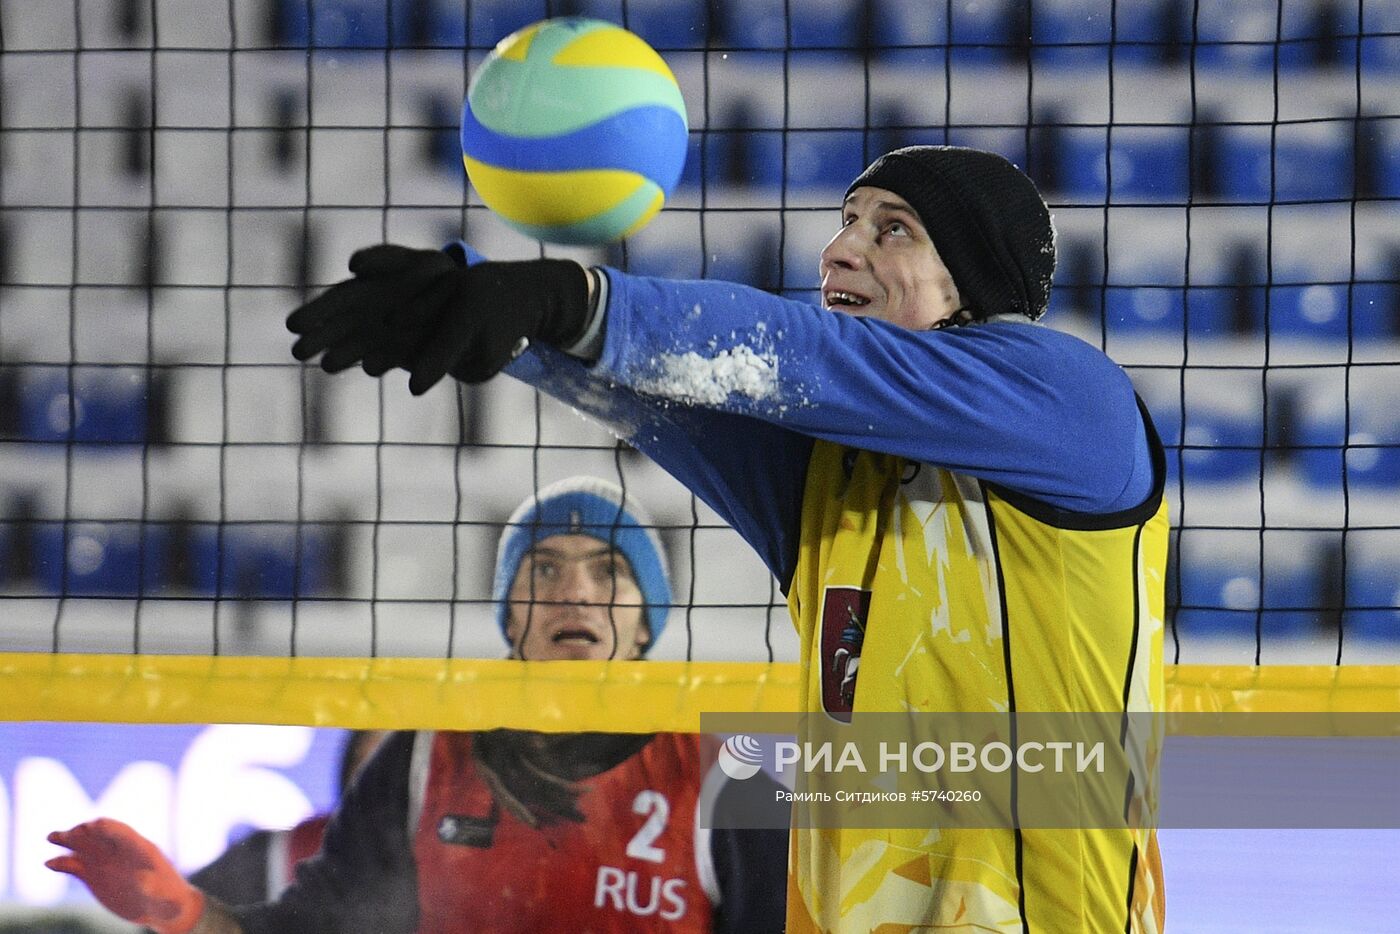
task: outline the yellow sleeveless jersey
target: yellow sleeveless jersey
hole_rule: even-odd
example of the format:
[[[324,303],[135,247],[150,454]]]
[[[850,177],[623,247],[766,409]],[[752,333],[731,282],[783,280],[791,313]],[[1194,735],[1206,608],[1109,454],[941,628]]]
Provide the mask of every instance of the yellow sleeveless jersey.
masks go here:
[[[1149,425],[1149,441],[1157,467],[1155,492],[1142,507],[1107,517],[1065,513],[962,475],[898,458],[816,442],[806,479],[800,549],[788,600],[802,645],[804,711],[1092,712],[1163,710],[1163,601],[1168,521],[1161,495],[1162,451]],[[788,932],[893,933],[902,932],[1159,932],[1165,909],[1160,859],[1153,830],[943,829],[927,826],[907,829],[794,829],[789,856]],[[1134,770],[1148,779],[1134,793],[1133,806],[1156,815],[1155,780],[1161,733],[1155,731],[1147,749],[1133,750]]]

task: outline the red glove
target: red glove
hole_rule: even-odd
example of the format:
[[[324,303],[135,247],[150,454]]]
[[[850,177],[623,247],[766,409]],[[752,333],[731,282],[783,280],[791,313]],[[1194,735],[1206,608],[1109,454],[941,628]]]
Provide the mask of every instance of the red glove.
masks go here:
[[[199,889],[187,883],[159,849],[129,826],[113,819],[99,818],[65,831],[50,833],[49,842],[72,849],[72,853],[49,859],[45,865],[50,869],[76,876],[88,886],[95,898],[109,910],[126,920],[150,928],[158,934],[190,934],[204,912],[205,896]]]

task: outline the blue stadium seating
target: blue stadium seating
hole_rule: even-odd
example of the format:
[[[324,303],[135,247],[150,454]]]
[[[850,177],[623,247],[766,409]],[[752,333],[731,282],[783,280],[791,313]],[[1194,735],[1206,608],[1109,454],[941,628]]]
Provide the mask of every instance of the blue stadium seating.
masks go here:
[[[383,49],[388,45],[391,19],[396,19],[395,32],[407,33],[408,27],[408,5],[400,4],[390,8],[383,3],[370,0],[282,0],[280,16],[280,23],[284,44],[295,47]]]
[[[1152,285],[1148,276],[1140,286],[1107,286],[1104,291],[1104,325],[1107,333],[1121,337],[1153,337],[1179,344],[1186,339],[1195,340],[1224,338],[1233,333],[1233,312],[1230,293],[1221,287],[1193,286],[1189,289],[1170,284]],[[1089,308],[1090,314],[1097,314],[1098,308]]]
[[[706,0],[581,0],[580,14],[603,19],[623,25],[641,37],[659,51],[682,49],[701,49],[706,46],[709,12]]]
[[[787,136],[786,171],[788,185],[793,189],[824,188],[844,192],[845,188],[865,167],[864,132],[857,130],[803,130],[790,132]]]
[[[1327,342],[1346,342],[1349,336],[1356,341],[1380,339],[1391,335],[1390,290],[1383,285],[1361,283],[1351,287],[1349,307],[1349,287],[1344,282],[1274,286],[1270,291],[1270,305],[1268,311],[1268,329],[1271,335]],[[1264,322],[1260,319],[1256,324],[1262,333]]]
[[[221,539],[216,524],[115,521],[63,523],[48,521],[27,524],[31,541],[21,543],[16,525],[0,525],[0,567],[8,566],[15,547],[30,547],[41,592],[86,597],[129,597],[181,593],[212,596],[282,599],[330,592],[331,538],[322,526],[303,526],[300,569],[297,565],[295,527],[225,526]]]
[[[1220,127],[1219,182],[1225,200],[1257,203],[1344,200],[1352,198],[1353,161],[1350,124],[1344,121],[1326,123],[1282,125],[1275,128],[1265,125],[1236,125]]]
[[[705,185],[750,188],[778,189],[783,183],[782,170],[783,132],[777,129],[765,130],[754,129],[747,111],[739,107],[732,122],[724,129],[711,131],[703,137]]]
[[[247,527],[226,530],[224,543],[225,557],[221,579],[222,595],[270,599],[286,599],[328,592],[329,557],[326,536],[313,527],[303,527],[298,559],[295,529],[291,526]]]
[[[1280,35],[1293,39],[1315,34],[1315,22],[1295,5],[1283,4],[1275,0],[1235,0],[1228,4],[1201,3],[1192,8],[1196,15],[1180,17],[1183,41],[1191,40],[1194,19],[1198,66],[1228,69],[1249,69],[1265,73],[1273,69],[1276,53],[1279,68],[1291,70],[1308,66],[1314,61],[1316,50],[1303,42],[1285,42],[1276,46],[1273,40]],[[1281,12],[1284,16],[1283,27],[1278,22]]]
[[[1177,483],[1178,467],[1177,450],[1180,449],[1180,468],[1184,470],[1187,484],[1232,482],[1258,476],[1260,465],[1259,446],[1263,437],[1262,414],[1256,409],[1240,414],[1227,412],[1193,396],[1187,406],[1183,425],[1180,401],[1173,399],[1146,399],[1158,432],[1167,448],[1168,474],[1171,484]]]
[[[720,22],[720,41],[723,46],[746,49],[816,48],[857,50],[861,39],[861,0],[725,0],[718,4]]]
[[[469,14],[467,34],[472,47],[490,48],[506,36],[525,26],[548,17],[552,12],[546,0],[475,0],[469,6]]]
[[[160,573],[156,566],[161,556],[143,550],[140,524],[135,522],[73,522],[66,527],[57,523],[45,523],[38,527],[37,537],[39,553],[45,556],[66,556],[66,560],[45,560],[41,566],[41,583],[47,592],[72,596],[131,597],[143,593],[147,585],[159,581]]]
[[[147,408],[144,377],[141,371],[133,368],[114,369],[77,366],[70,375],[64,367],[30,367],[23,380],[20,414],[20,434],[23,439],[38,442],[78,442],[100,444],[138,443],[145,440],[147,428]]]
[[[1396,572],[1400,564],[1400,557],[1392,554],[1366,557],[1348,561],[1346,577],[1346,606],[1355,608],[1347,610],[1342,618],[1345,636],[1373,640],[1400,641],[1400,575]]]
[[[931,16],[928,0],[885,0],[871,5],[871,36],[880,61],[897,64],[914,69],[943,69],[945,62],[945,46],[948,41],[945,17],[936,12]]]
[[[398,46],[432,46],[446,48],[461,48],[467,43],[465,6],[457,0],[390,0],[392,11],[391,28],[393,45]]]
[[[1252,636],[1260,626],[1266,638],[1307,634],[1321,624],[1322,581],[1316,565],[1308,560],[1266,562],[1262,575],[1258,547],[1197,549],[1184,537],[1178,554],[1181,589],[1181,608],[1176,611],[1176,623],[1182,634]]]
[[[1110,53],[1110,40],[1117,40],[1112,52],[1114,65],[1160,61],[1166,52],[1162,44],[1163,30],[1174,1],[1156,2],[1117,3],[1112,0],[1038,0],[1031,5],[1031,38],[1038,46],[1034,52],[1034,63],[1065,70],[1102,68],[1108,64]]]
[[[473,48],[489,48],[514,30],[547,17],[551,11],[545,0],[474,0],[469,5],[456,0],[333,0],[280,0],[279,23],[284,43],[294,47],[361,49],[382,49],[388,46],[431,46],[460,49],[469,42]]]
[[[1366,2],[1363,14],[1361,49],[1362,69],[1384,72],[1400,72],[1400,5],[1389,3]]]
[[[1369,398],[1369,393],[1357,391],[1350,399],[1351,417],[1349,426],[1342,411],[1305,408],[1298,424],[1298,443],[1306,448],[1298,452],[1298,461],[1305,477],[1312,485],[1332,489],[1341,488],[1343,481],[1343,456],[1345,452],[1345,480],[1349,488],[1400,489],[1400,424],[1395,423],[1393,400]]]
[[[761,188],[765,208],[781,189],[841,189],[873,154],[901,142],[951,142],[994,149],[1021,165],[1043,153],[1021,128],[941,125],[942,76],[950,45],[957,74],[957,96],[971,79],[989,77],[988,123],[1015,119],[1019,83],[1027,75],[1015,28],[1028,12],[1031,38],[1053,44],[1031,51],[1038,120],[1061,98],[1066,120],[1085,119],[1074,85],[1102,82],[1110,50],[1077,43],[1116,40],[1113,62],[1131,68],[1180,54],[1181,49],[1158,41],[1164,23],[1175,22],[1179,41],[1198,19],[1201,104],[1224,111],[1241,64],[1255,71],[1239,82],[1243,112],[1257,117],[1275,60],[1275,18],[1282,12],[1282,92],[1309,103],[1327,80],[1346,92],[1356,42],[1335,35],[1353,28],[1355,0],[1247,0],[1210,4],[1181,0],[1039,0],[1024,4],[1006,0],[531,0],[275,0],[285,42],[327,50],[413,45],[486,48],[527,22],[575,11],[625,23],[660,49],[700,49],[713,29],[717,43],[748,49],[857,49],[867,13],[877,66],[864,70],[852,55],[805,52],[846,69],[830,80],[870,81],[871,130],[852,130],[844,116],[831,129],[782,132],[749,111],[725,114],[734,82],[711,87],[717,120],[693,131],[682,185],[692,191],[704,184],[724,210],[743,205],[743,189]],[[1400,308],[1394,269],[1358,269],[1356,284],[1317,281],[1339,276],[1275,266],[1266,317],[1262,275],[1211,274],[1184,287],[1180,270],[1147,266],[1124,279],[1116,252],[1113,284],[1100,291],[1102,271],[1056,286],[1056,309],[1099,314],[1113,353],[1125,338],[1156,360],[1190,342],[1237,336],[1286,338],[1338,356],[1338,343],[1394,340]],[[302,587],[296,588],[292,527],[127,522],[71,523],[0,521],[0,573],[27,547],[44,589],[80,595],[194,594],[283,599],[329,588],[329,535],[313,527],[303,531]],[[1400,75],[1400,3],[1365,0],[1365,104],[1378,144],[1353,155],[1348,94],[1337,96],[1336,123],[1223,126],[1213,152],[1221,185],[1206,197],[1249,203],[1349,200],[1356,163],[1364,198],[1400,198],[1400,118],[1384,108],[1384,77]],[[136,445],[153,439],[143,370],[136,368],[26,366],[8,431],[32,442]],[[1181,126],[1064,127],[1056,151],[1053,195],[1068,201],[1178,203],[1188,200],[1187,131]],[[1190,394],[1184,434],[1178,400],[1153,403],[1174,486],[1183,464],[1195,522],[1204,503],[1259,481],[1263,413],[1244,413],[1222,392]],[[1270,568],[1260,592],[1257,558],[1246,549],[1243,563],[1186,557],[1186,601],[1221,608],[1181,611],[1186,628],[1252,634],[1261,603],[1266,633],[1308,632],[1317,624],[1318,574],[1300,567]],[[1397,405],[1380,406],[1358,390],[1348,426],[1338,413],[1304,409],[1286,440],[1305,445],[1289,462],[1323,495],[1342,484],[1344,442],[1349,487],[1378,496],[1400,491],[1400,430],[1393,425]],[[726,226],[722,210],[707,218],[708,238],[635,238],[627,256],[634,272],[683,277],[710,275],[770,287],[778,282],[774,244],[763,228]],[[1348,633],[1400,638],[1395,556],[1348,564],[1348,595],[1356,604],[1382,607],[1347,613]],[[413,122],[455,122],[451,55],[429,93],[440,95]],[[742,69],[778,71],[794,54],[745,54]],[[454,133],[436,138],[436,157],[460,173]],[[1199,214],[1205,250],[1214,247],[1213,208]],[[1280,370],[1305,397],[1312,375]],[[385,57],[366,54],[337,58],[380,69]],[[751,91],[770,92],[779,84],[765,71]],[[419,75],[396,72],[394,86],[408,89]],[[239,114],[255,113],[260,101],[239,97]],[[260,94],[255,81],[240,78],[239,95]],[[954,119],[967,120],[967,97],[957,97]],[[200,359],[218,361],[223,350],[199,346]],[[1330,75],[1302,74],[1308,68],[1343,69]],[[1220,360],[1218,346],[1192,361]],[[33,245],[11,251],[28,264]],[[1243,227],[1264,214],[1235,215]],[[1118,119],[1143,119],[1128,105]]]
[[[1351,308],[1353,335],[1356,340],[1394,338],[1400,323],[1400,285],[1384,281],[1359,281],[1353,285],[1351,295]]]
[[[1013,34],[1012,23],[1018,7],[1012,0],[984,0],[976,3],[952,3],[949,29],[950,53],[954,67],[1005,63],[1012,55],[1011,43]]]
[[[1112,198],[1113,202],[1154,201],[1185,203],[1189,185],[1188,132],[1184,126],[1113,128],[1109,156],[1104,155],[1111,138],[1106,128],[1067,127],[1061,130],[1058,172],[1063,193],[1078,201],[1103,202],[1108,191],[1110,168],[1112,175]]]
[[[1108,333],[1117,335],[1146,334],[1181,337],[1184,320],[1184,289],[1172,286],[1145,285],[1132,287],[1108,286],[1105,290],[1104,302],[1105,326]]]

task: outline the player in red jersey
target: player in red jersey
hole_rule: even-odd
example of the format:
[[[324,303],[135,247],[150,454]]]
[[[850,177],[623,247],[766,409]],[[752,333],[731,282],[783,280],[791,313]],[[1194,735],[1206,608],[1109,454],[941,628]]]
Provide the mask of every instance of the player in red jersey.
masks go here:
[[[119,822],[101,819],[50,837],[74,852],[50,860],[51,868],[81,877],[109,910],[163,934],[272,934],[276,932],[510,932],[781,931],[785,908],[786,829],[713,830],[705,812],[726,807],[740,797],[773,800],[776,784],[763,773],[741,783],[724,782],[708,739],[693,735],[546,734],[500,730],[478,733],[393,733],[355,780],[328,827],[321,853],[299,865],[295,882],[272,904],[229,908],[183,880],[156,847]],[[665,625],[671,593],[659,540],[638,507],[611,483],[579,478],[547,487],[521,504],[501,537],[494,588],[500,625],[515,657],[538,659],[641,658]]]

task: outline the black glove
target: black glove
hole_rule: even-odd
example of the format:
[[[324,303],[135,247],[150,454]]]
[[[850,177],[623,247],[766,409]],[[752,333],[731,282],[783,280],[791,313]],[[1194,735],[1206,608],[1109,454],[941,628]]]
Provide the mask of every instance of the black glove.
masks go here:
[[[547,259],[518,262],[483,262],[467,267],[447,252],[384,244],[357,251],[348,264],[355,277],[339,283],[289,315],[288,329],[300,335],[291,352],[303,362],[323,353],[321,368],[334,374],[360,362],[367,375],[378,376],[395,367],[410,371],[410,390],[415,396],[424,393],[448,372],[464,382],[479,383],[495,375],[533,340],[566,347],[581,336],[588,323],[588,273],[574,261]]]

